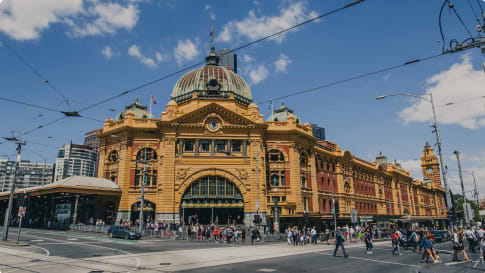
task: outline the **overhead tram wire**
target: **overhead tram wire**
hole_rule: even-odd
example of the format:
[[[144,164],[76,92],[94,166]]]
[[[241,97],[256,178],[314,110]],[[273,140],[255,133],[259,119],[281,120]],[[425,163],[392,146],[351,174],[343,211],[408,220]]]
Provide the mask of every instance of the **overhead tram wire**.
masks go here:
[[[227,51],[220,56],[222,56],[250,46],[281,34],[294,29],[328,16],[334,14],[358,4],[363,2],[366,0],[358,0],[347,4],[341,7],[328,12],[317,16],[282,30],[255,40],[248,43]],[[196,67],[205,63],[205,61],[201,61],[201,62],[191,65],[176,71],[168,74],[159,78],[145,83],[116,95],[109,97],[89,106],[80,109],[78,112],[82,112],[110,101],[145,87],[149,86],[166,79],[188,70]]]
[[[68,98],[53,84],[45,77],[32,65],[18,53],[11,47],[1,39],[0,40],[0,44],[2,44],[16,57],[25,65],[45,83],[52,89],[60,96],[61,96],[66,103],[69,109],[71,108]]]
[[[62,120],[66,118],[67,118],[67,116],[63,116],[59,118],[46,123],[38,126],[38,127],[32,129],[28,131],[21,133],[23,134],[18,135],[18,137],[21,137],[29,134],[40,129],[44,128]]]
[[[470,1],[471,0],[466,0],[468,4],[468,5],[472,11],[473,15],[478,23],[480,20],[480,18],[473,7]]]
[[[282,96],[266,100],[256,103],[261,104],[269,103],[272,101],[279,100],[298,95],[311,92],[347,82],[367,77],[389,71],[409,65],[420,62],[428,61],[429,60],[442,56],[446,54],[446,52],[438,54],[419,59],[412,60],[401,64],[388,67],[374,71],[357,75],[355,76],[332,82],[323,84],[318,86],[306,89],[292,93]]]
[[[446,0],[449,4],[449,6],[453,11],[462,25],[465,29],[467,33],[468,33],[470,37],[473,37],[472,33],[470,31],[464,22],[454,6],[454,4],[450,2],[447,0]]]

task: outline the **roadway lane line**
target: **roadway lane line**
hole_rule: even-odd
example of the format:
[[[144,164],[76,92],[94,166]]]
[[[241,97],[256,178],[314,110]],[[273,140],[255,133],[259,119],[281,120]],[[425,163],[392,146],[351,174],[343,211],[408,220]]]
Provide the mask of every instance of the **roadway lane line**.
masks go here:
[[[378,260],[366,258],[359,257],[353,256],[348,256],[347,260],[348,259],[356,259],[360,260],[369,261],[380,263],[392,264],[411,267],[421,268],[421,266],[410,264],[401,263],[388,261]],[[322,255],[333,256],[333,254],[327,253],[321,253]]]
[[[67,242],[62,240],[45,237],[38,236],[26,235],[24,234],[23,236],[31,237],[35,238],[39,238],[47,240],[56,241],[61,242],[65,244],[76,244],[89,246],[107,249],[116,251],[127,254],[134,258],[136,258],[135,259],[137,263],[135,267],[136,268],[132,268],[132,271],[127,272],[130,273],[134,270],[137,270],[141,265],[141,260],[136,256],[134,256],[135,254],[129,252],[121,249],[117,249],[103,246],[96,245],[85,242],[74,242],[76,241]],[[115,265],[120,266],[122,265],[115,264]]]

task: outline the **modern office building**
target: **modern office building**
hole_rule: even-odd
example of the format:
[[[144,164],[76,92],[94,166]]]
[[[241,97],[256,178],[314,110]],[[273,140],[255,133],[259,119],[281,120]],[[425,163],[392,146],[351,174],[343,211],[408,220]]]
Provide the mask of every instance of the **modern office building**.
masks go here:
[[[312,135],[317,138],[317,139],[321,141],[321,140],[325,140],[325,128],[317,126],[319,125],[317,124],[311,124],[312,131]]]
[[[39,186],[51,183],[53,182],[54,172],[54,164],[38,163],[33,163],[29,161],[21,161],[19,165],[15,179],[18,188],[23,188]],[[0,159],[0,191],[9,191],[11,187],[14,177],[15,167],[16,161],[10,161],[6,159]]]
[[[359,220],[383,225],[398,221],[425,221],[430,225],[443,225],[447,214],[436,155],[428,146],[423,149],[423,176],[434,181],[426,184],[410,176],[409,172],[381,155],[372,163],[355,156],[335,143],[315,137],[310,123],[305,123],[290,109],[283,105],[266,121],[253,100],[250,88],[240,76],[219,65],[219,57],[211,50],[204,66],[184,74],[175,85],[165,111],[157,118],[149,118],[145,107],[127,108],[114,119],[107,119],[100,137],[101,141],[98,176],[115,182],[121,189],[120,203],[116,205],[117,219],[136,220],[139,214],[142,182],[145,190],[144,205],[145,219],[172,222],[188,221],[189,216],[197,215],[199,222],[205,224],[212,222],[226,224],[235,221],[252,226],[254,218],[262,217],[262,224],[281,229],[298,224],[328,226],[333,224],[332,202],[334,198],[338,224],[350,224],[352,211],[357,210]],[[355,142],[363,141],[356,135]]]
[[[56,161],[55,176],[54,181],[59,181],[66,177],[77,176],[83,176],[94,177],[96,173],[96,167],[98,155],[96,151],[91,148],[87,146],[75,144],[67,144],[60,148],[58,154]]]
[[[97,151],[99,151],[99,146],[100,142],[98,137],[96,135],[102,132],[102,128],[100,128],[95,130],[90,131],[85,134],[84,143],[83,145],[89,147],[94,150]]]
[[[219,50],[215,53],[217,54],[219,58],[218,65],[223,67],[228,70],[233,71],[231,72],[237,73],[237,54],[228,49],[221,49],[223,50]]]

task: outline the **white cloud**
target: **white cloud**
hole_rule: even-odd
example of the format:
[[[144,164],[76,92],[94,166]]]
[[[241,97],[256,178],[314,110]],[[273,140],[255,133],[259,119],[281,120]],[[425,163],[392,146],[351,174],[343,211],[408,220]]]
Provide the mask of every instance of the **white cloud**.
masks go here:
[[[250,71],[249,72],[249,77],[251,81],[253,84],[257,84],[261,82],[266,79],[269,75],[269,71],[268,70],[264,65],[260,64],[255,68]]]
[[[469,199],[474,199],[469,191],[473,190],[474,188],[473,178],[470,173],[473,171],[476,179],[478,191],[480,192],[483,199],[483,193],[485,193],[485,184],[480,182],[485,178],[485,150],[481,150],[474,154],[470,154],[460,153],[460,159],[462,167],[462,173],[465,191]],[[448,170],[448,183],[450,187],[453,192],[461,194],[461,188],[459,176],[457,168],[457,163],[455,155],[450,155],[451,160],[447,160]]]
[[[71,20],[67,23],[72,26],[72,30],[69,34],[76,37],[80,37],[92,35],[113,34],[119,29],[131,30],[138,20],[139,9],[135,5],[131,4],[124,6],[117,3],[99,3],[96,1],[92,1],[96,4],[88,8],[85,13],[88,18],[79,24]]]
[[[60,22],[66,18],[79,15],[83,12],[83,0],[71,0],[67,1],[49,0],[39,1],[17,0],[8,0],[3,2],[0,8],[0,31],[17,40],[23,40],[38,39],[42,31],[48,28],[50,24]]]
[[[427,79],[427,89],[426,93],[432,93],[434,101],[436,106],[437,116],[441,124],[457,124],[468,129],[477,129],[485,125],[485,99],[481,98],[484,94],[485,78],[482,70],[474,70],[470,61],[469,55],[465,54],[462,58],[462,62],[454,64],[447,70],[441,72]],[[420,100],[412,105],[402,110],[399,114],[400,118],[406,122],[423,122],[432,119],[432,112],[430,104],[425,101]],[[454,101],[453,105],[447,106],[445,105]]]
[[[110,46],[106,46],[102,49],[102,53],[106,60],[107,59],[111,59],[113,55],[113,54],[112,50]]]
[[[204,8],[204,11],[209,14],[212,20],[215,20],[216,17],[211,5],[210,4],[206,4]]]
[[[274,62],[275,70],[277,72],[281,72],[286,73],[287,71],[287,66],[292,63],[292,59],[291,61],[285,54],[281,53],[278,59]]]
[[[185,40],[179,40],[177,46],[174,50],[174,56],[178,65],[180,66],[184,61],[190,61],[196,58],[200,53],[200,52],[197,48],[197,40],[196,43],[192,42],[189,38]]]
[[[245,38],[250,40],[254,40],[279,31],[301,22],[310,18],[316,14],[315,12],[307,12],[306,4],[303,2],[295,2],[286,7],[280,9],[280,14],[276,16],[257,16],[254,10],[249,11],[248,17],[245,18],[240,21],[234,20],[227,23],[217,37],[217,41],[228,42],[235,38]],[[271,38],[277,42],[282,42],[287,34],[287,32]]]
[[[161,54],[160,52],[156,52],[155,55],[155,56],[157,60],[157,62],[161,62],[166,61],[169,57],[165,54]]]
[[[414,159],[410,160],[402,161],[401,164],[404,169],[408,170],[413,178],[423,180],[423,176],[421,166],[421,160],[419,159]]]
[[[80,37],[90,35],[113,34],[119,29],[125,29],[130,30],[137,23],[139,10],[136,5],[132,4],[122,5],[122,4],[107,2],[102,3],[95,0],[86,1],[80,0],[44,0],[40,1],[18,0],[5,0],[0,7],[0,31],[14,39],[19,40],[27,40],[38,39],[43,31],[47,30],[52,24],[58,23],[67,25],[70,28],[68,32],[70,36]]]
[[[135,57],[137,59],[143,64],[151,68],[153,68],[157,67],[157,65],[153,59],[151,58],[146,57],[141,53],[140,48],[136,45],[132,45],[128,50],[128,54],[131,56]]]
[[[252,56],[245,54],[244,53],[241,57],[241,61],[245,63],[249,63],[254,61],[254,58]]]

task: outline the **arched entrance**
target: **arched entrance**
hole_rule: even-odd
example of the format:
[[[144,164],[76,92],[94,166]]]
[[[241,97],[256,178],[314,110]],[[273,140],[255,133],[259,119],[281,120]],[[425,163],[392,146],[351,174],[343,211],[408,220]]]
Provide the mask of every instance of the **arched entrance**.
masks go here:
[[[144,222],[144,223],[149,222],[154,222],[155,216],[155,211],[156,205],[152,202],[148,200],[144,199],[144,207],[143,211],[144,217],[143,216]],[[134,224],[139,219],[140,213],[140,201],[138,201],[131,206],[131,220]]]
[[[226,225],[234,223],[239,224],[243,224],[244,210],[243,197],[239,190],[232,181],[220,176],[205,176],[194,181],[186,190],[182,198],[180,212],[186,224],[194,223],[207,224],[214,223]]]

